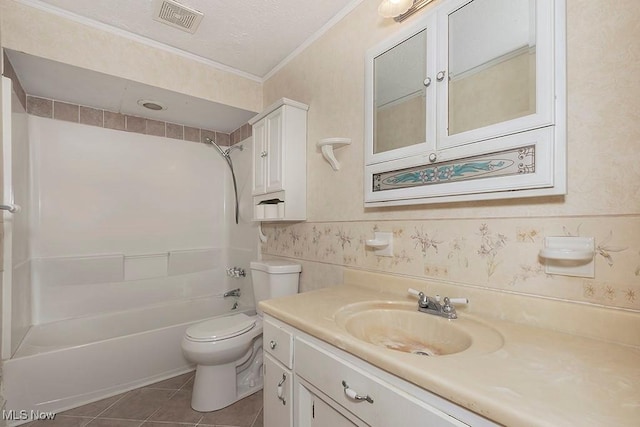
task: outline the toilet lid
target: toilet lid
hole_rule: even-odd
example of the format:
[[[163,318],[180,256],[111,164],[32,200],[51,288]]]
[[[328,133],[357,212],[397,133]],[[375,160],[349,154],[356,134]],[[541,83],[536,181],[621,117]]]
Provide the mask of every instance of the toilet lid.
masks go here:
[[[250,330],[255,326],[256,320],[255,316],[251,317],[243,313],[221,317],[199,323],[188,328],[186,332],[188,339],[195,341],[216,341],[231,338]]]

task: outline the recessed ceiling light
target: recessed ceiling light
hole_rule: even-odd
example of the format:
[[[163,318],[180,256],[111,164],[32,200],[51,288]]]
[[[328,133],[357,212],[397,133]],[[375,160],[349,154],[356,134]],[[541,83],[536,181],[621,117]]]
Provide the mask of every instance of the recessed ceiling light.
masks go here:
[[[157,101],[141,99],[137,101],[138,105],[139,105],[145,108],[156,111],[166,110],[167,108],[166,106],[158,101]]]

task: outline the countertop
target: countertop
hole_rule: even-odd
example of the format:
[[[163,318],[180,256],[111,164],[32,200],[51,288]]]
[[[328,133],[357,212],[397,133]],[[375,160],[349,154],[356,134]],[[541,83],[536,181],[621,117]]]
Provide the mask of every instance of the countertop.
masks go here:
[[[490,317],[467,314],[459,311],[460,319],[476,318],[499,333],[502,338],[502,346],[487,353],[462,352],[446,356],[426,357],[387,349],[356,339],[335,321],[334,314],[346,305],[368,301],[414,301],[396,294],[352,285],[341,285],[261,302],[260,307],[266,313],[288,324],[350,353],[378,367],[503,425],[514,426],[640,426],[640,348],[612,343]]]

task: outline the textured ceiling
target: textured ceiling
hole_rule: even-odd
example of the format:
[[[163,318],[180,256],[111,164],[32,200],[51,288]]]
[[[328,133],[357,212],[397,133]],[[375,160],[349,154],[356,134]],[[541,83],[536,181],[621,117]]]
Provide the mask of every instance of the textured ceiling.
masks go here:
[[[299,47],[362,0],[178,0],[184,5],[204,13],[202,21],[196,32],[192,34],[153,20],[154,0],[19,0],[51,12],[65,14],[88,24],[99,23],[132,33],[201,57],[216,64],[223,64],[222,68],[259,81]],[[17,52],[7,51],[22,84],[28,94],[112,111],[225,132],[230,132],[241,126],[256,113],[87,70]],[[158,100],[168,106],[166,111],[155,112],[144,109],[137,104],[138,99]]]
[[[178,0],[184,5],[204,13],[204,18],[194,35],[153,20],[154,0],[35,0],[31,2],[49,5],[165,44],[259,77],[264,76],[347,6],[353,4],[355,0]]]

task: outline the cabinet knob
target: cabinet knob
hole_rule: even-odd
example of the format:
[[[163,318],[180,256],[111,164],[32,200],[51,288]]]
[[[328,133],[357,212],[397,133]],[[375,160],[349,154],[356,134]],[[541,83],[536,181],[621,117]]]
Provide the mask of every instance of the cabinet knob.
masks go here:
[[[436,153],[430,153],[428,157],[428,159],[431,163],[436,162],[437,158],[437,157]]]
[[[428,77],[424,79],[423,83],[425,87],[431,86],[430,85],[432,81],[433,80],[429,77]]]
[[[436,76],[437,81],[443,81],[445,77],[446,73],[446,71],[442,70],[443,71],[439,71]]]
[[[263,151],[260,153],[260,158],[261,156],[263,158],[267,156],[267,152],[265,151]]]
[[[277,344],[278,343],[273,340],[272,339],[269,343],[269,346],[272,350],[276,348]]]

